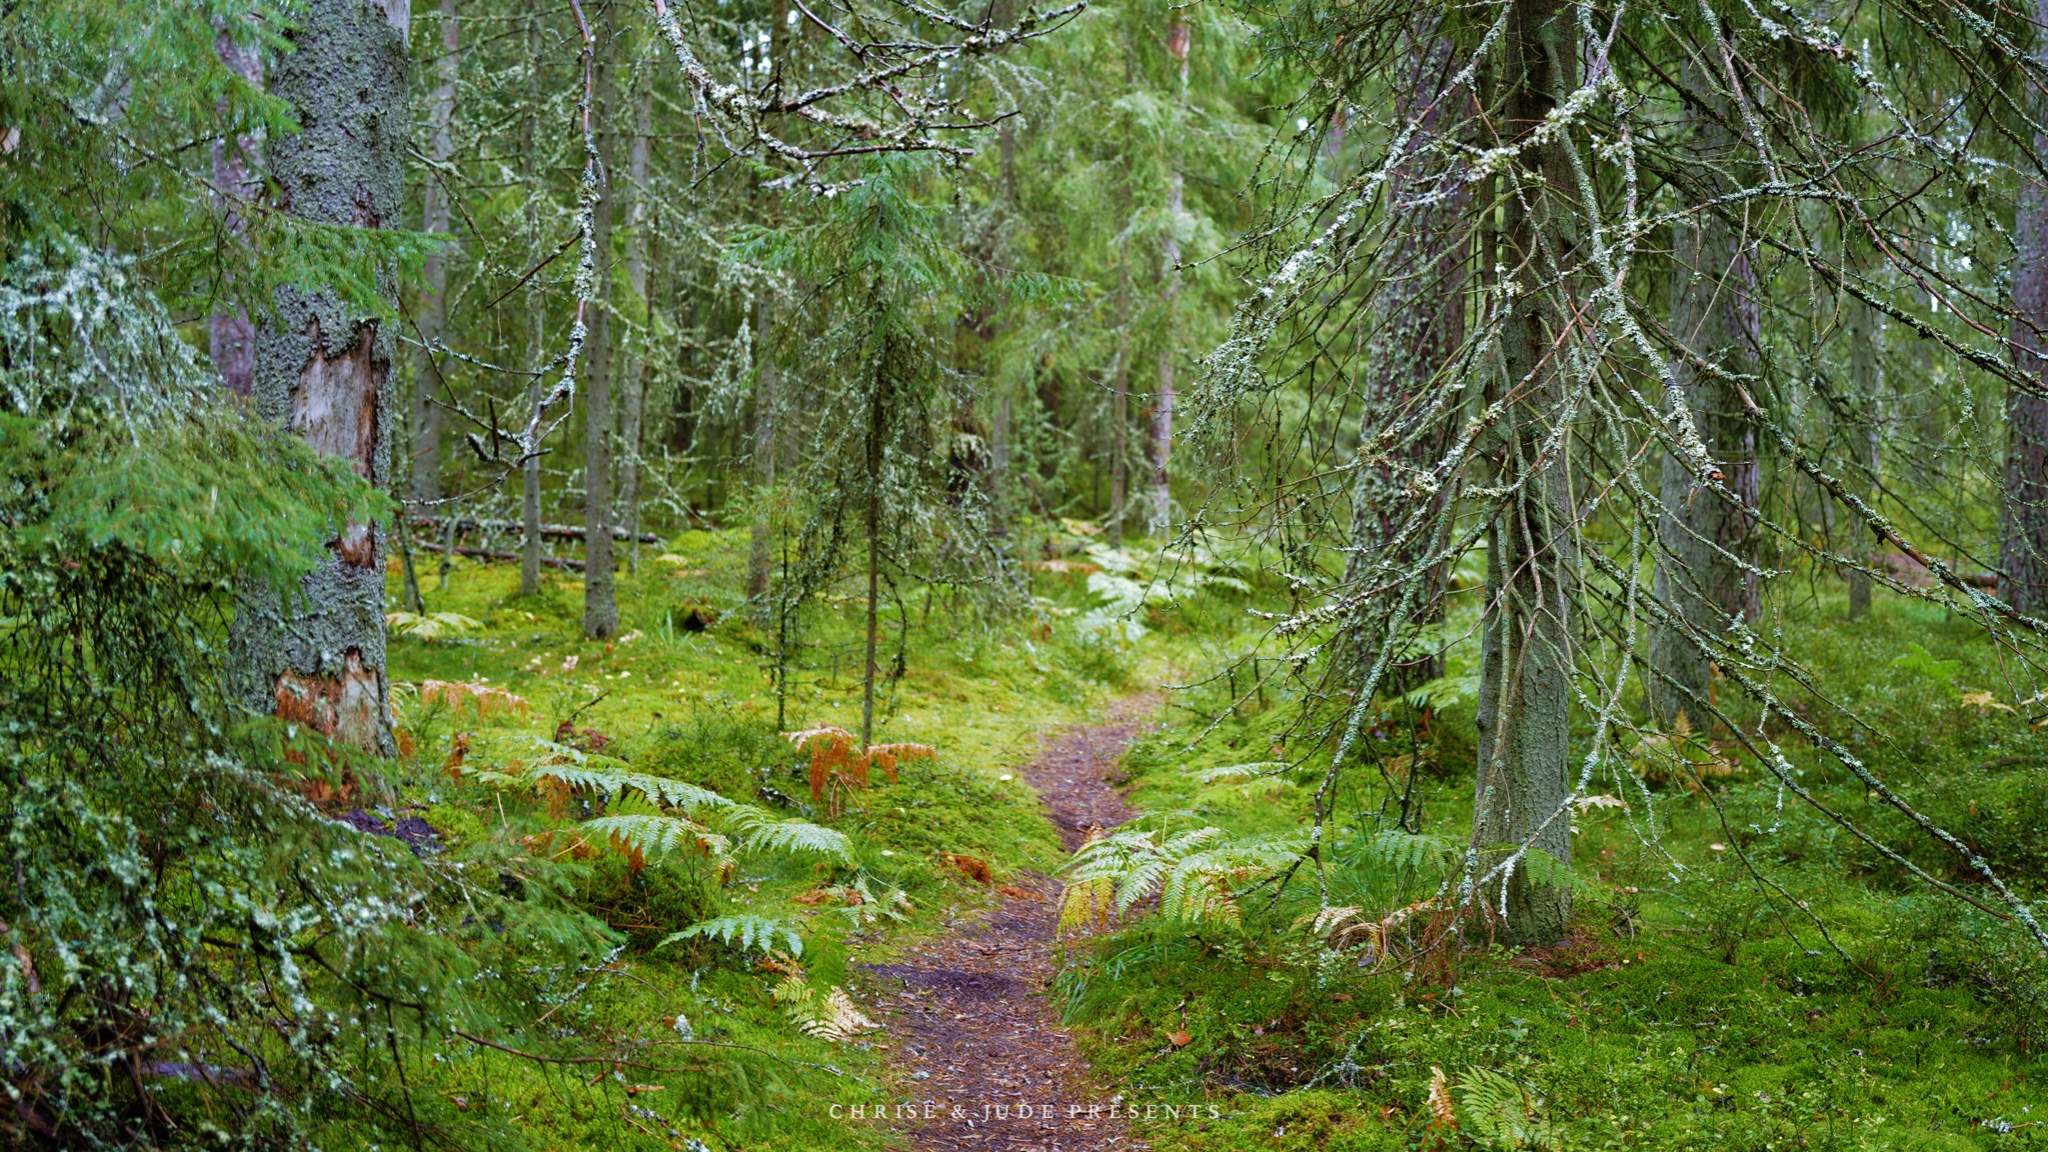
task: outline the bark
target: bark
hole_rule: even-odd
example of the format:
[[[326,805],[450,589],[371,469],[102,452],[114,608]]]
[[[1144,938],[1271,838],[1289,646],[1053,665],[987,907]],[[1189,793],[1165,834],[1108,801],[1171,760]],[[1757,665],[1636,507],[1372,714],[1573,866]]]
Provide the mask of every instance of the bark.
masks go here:
[[[1694,359],[1721,366],[1722,373],[1753,378],[1758,369],[1760,348],[1757,289],[1752,250],[1739,227],[1711,211],[1676,226],[1674,239],[1671,332],[1681,351],[1670,358],[1671,369],[1701,438],[1739,504],[1701,486],[1680,456],[1667,451],[1660,469],[1660,552],[1654,593],[1695,632],[1718,636],[1735,620],[1755,619],[1758,609],[1756,511],[1760,483],[1755,431],[1748,421],[1735,384],[1726,375],[1698,371]],[[1684,712],[1692,730],[1709,728],[1711,653],[1678,627],[1658,625],[1649,639],[1654,675],[1648,688],[1657,721],[1669,729]],[[1689,108],[1696,151],[1705,158],[1701,194],[1714,195],[1726,190],[1713,174],[1736,165],[1743,146],[1724,126],[1728,120]],[[1710,92],[1711,84],[1692,70],[1696,93]]]
[[[441,497],[441,412],[431,399],[444,385],[432,351],[422,347],[416,358],[412,399],[411,494],[415,501],[435,501]],[[436,59],[437,84],[429,104],[429,154],[436,165],[445,165],[453,154],[452,119],[456,100],[459,65],[460,26],[455,16],[454,0],[440,0],[441,50]],[[414,318],[422,343],[429,345],[440,339],[446,327],[447,251],[437,250],[428,256],[423,265],[424,284]],[[449,231],[450,213],[443,171],[428,170],[422,192],[422,231],[439,235]]]
[[[756,307],[755,348],[759,363],[754,404],[753,467],[756,490],[746,590],[749,598],[758,600],[769,589],[772,561],[773,525],[770,516],[772,496],[777,477],[779,401],[777,367],[763,350],[771,346],[768,337],[772,313],[770,304],[763,299]]]
[[[1524,144],[1522,164],[1507,178],[1523,185],[1501,196],[1500,224],[1486,266],[1501,265],[1518,288],[1505,304],[1500,359],[1485,383],[1487,403],[1511,396],[1506,418],[1495,425],[1481,453],[1497,484],[1525,476],[1518,494],[1496,509],[1488,525],[1486,594],[1483,608],[1474,842],[1487,869],[1526,845],[1570,866],[1568,723],[1572,668],[1570,610],[1576,566],[1571,485],[1565,466],[1554,454],[1539,465],[1536,450],[1565,416],[1555,348],[1571,320],[1559,303],[1561,270],[1571,267],[1576,199],[1564,139]],[[1501,108],[1506,138],[1525,142],[1575,84],[1568,11],[1555,0],[1515,0],[1497,52],[1491,103]],[[1552,941],[1566,929],[1572,906],[1568,886],[1534,881],[1525,862],[1477,894],[1499,921],[1496,933],[1512,941]]]
[[[289,36],[296,50],[280,58],[273,92],[290,106],[302,130],[270,142],[270,172],[278,184],[281,210],[311,221],[376,228],[397,221],[401,208],[407,108],[406,4],[393,0],[380,7],[361,0],[312,0]],[[288,600],[254,589],[242,599],[233,640],[245,696],[255,706],[355,746],[389,755],[394,751],[388,714],[383,617],[385,531],[381,525],[350,523],[330,545],[333,555],[303,579],[299,597]],[[257,328],[251,398],[258,413],[304,437],[316,451],[345,458],[360,475],[379,487],[390,484],[390,375],[396,335],[326,292],[310,294],[288,287],[277,291],[275,318]]]
[[[216,140],[212,147],[211,163],[215,205],[223,214],[229,238],[240,237],[245,227],[239,206],[253,201],[262,191],[260,142],[257,136],[236,134]],[[209,350],[225,389],[242,396],[251,395],[256,332],[245,307],[232,303],[209,317]],[[237,45],[224,27],[216,36],[216,51],[224,67],[259,90],[265,82],[260,54]],[[223,280],[232,280],[231,258],[223,260]]]
[[[541,459],[537,453],[521,460],[522,529],[521,533],[521,595],[538,594],[542,561],[542,539],[540,493]],[[530,281],[525,291],[528,317],[529,369],[532,373],[527,390],[527,405],[529,412],[541,402],[544,384],[539,371],[547,359],[545,336],[545,300],[538,285]],[[525,153],[531,157],[537,145],[538,118],[543,107],[540,64],[543,58],[540,20],[537,14],[527,15],[528,60],[527,119],[524,128]],[[533,171],[526,193],[523,217],[528,243],[529,265],[536,265],[544,258],[537,205],[543,192],[539,170]]]
[[[625,510],[625,524],[635,535],[629,550],[629,569],[637,572],[641,465],[640,457],[647,373],[651,366],[645,350],[652,323],[652,309],[648,288],[650,226],[647,221],[652,99],[651,78],[644,77],[636,84],[633,133],[628,152],[628,186],[625,190],[627,229],[625,263],[631,302],[641,320],[639,336],[628,344],[617,381],[623,407],[619,439],[625,457],[619,470],[620,500]]]
[[[1845,471],[1853,492],[1868,502],[1875,488],[1880,460],[1880,394],[1882,383],[1878,354],[1881,335],[1877,311],[1857,297],[1848,303],[1849,368],[1852,414],[1848,437],[1853,466]],[[1869,574],[1857,567],[1848,572],[1848,618],[1858,619],[1870,612],[1872,586]],[[1873,536],[1861,519],[1853,516],[1846,521],[1849,538],[1844,545],[1853,557],[1864,559]]]
[[[2041,393],[2048,380],[2048,256],[2048,192],[2031,174],[2023,178],[2016,213],[2017,251],[2012,275],[2015,315],[2010,342],[2015,366],[2033,381],[2032,392],[2009,386],[2006,399],[2008,442],[2004,471],[1999,596],[2019,611],[2037,616],[2048,611],[2048,401]],[[2048,155],[2048,132],[2037,132],[2034,143],[2037,155]],[[2036,19],[2048,18],[2048,0],[2036,0]],[[2041,61],[2048,64],[2048,42],[2035,51]]]
[[[613,430],[611,384],[613,326],[610,307],[612,219],[617,194],[610,181],[612,155],[610,121],[614,101],[617,30],[608,7],[597,20],[597,70],[594,112],[600,163],[606,184],[594,212],[593,231],[599,266],[594,298],[589,309],[589,357],[585,417],[585,555],[586,563],[584,631],[592,639],[608,639],[617,632],[618,623],[611,535],[611,434]]]

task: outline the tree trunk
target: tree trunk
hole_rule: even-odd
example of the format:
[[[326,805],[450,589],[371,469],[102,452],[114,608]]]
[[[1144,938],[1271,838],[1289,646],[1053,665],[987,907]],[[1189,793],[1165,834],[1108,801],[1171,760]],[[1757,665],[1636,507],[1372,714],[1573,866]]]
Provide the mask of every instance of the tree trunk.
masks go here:
[[[1129,418],[1129,400],[1130,321],[1132,285],[1127,263],[1122,270],[1118,309],[1118,344],[1111,401],[1111,424],[1109,523],[1110,542],[1113,548],[1122,548],[1127,508],[1127,470]]]
[[[754,405],[753,468],[756,489],[746,590],[748,598],[758,600],[769,589],[772,561],[773,526],[770,515],[777,470],[779,405],[777,367],[765,350],[770,347],[768,334],[772,313],[771,305],[763,299],[756,306],[755,347],[758,367]]]
[[[262,192],[263,182],[258,172],[261,144],[255,135],[223,136],[212,145],[211,162],[215,204],[223,214],[227,235],[239,238],[245,227],[240,206],[252,201]],[[245,306],[231,303],[209,317],[209,350],[225,389],[246,397],[252,392],[255,332]],[[261,90],[264,80],[260,53],[237,45],[224,26],[216,36],[216,51],[224,66],[254,87]],[[223,278],[232,278],[226,267],[232,261],[223,260]]]
[[[284,211],[311,221],[376,228],[397,221],[401,208],[407,121],[406,3],[392,0],[380,8],[364,0],[313,0],[289,36],[295,50],[280,57],[273,93],[289,105],[302,130],[269,142],[270,164]],[[302,580],[301,597],[288,601],[266,592],[246,596],[235,621],[237,660],[250,703],[345,743],[389,755],[394,751],[388,714],[384,626],[384,531],[378,524],[343,524],[328,559]],[[316,451],[343,458],[366,480],[381,487],[390,484],[390,375],[396,335],[326,292],[310,295],[288,286],[277,291],[275,317],[257,329],[251,394],[257,413],[303,436]]]
[[[861,744],[863,751],[871,746],[877,673],[878,614],[881,522],[881,489],[883,446],[887,405],[887,378],[885,373],[888,351],[886,341],[878,356],[876,372],[869,398],[868,425],[865,449],[865,494],[864,525],[867,537],[867,591]]]
[[[2041,394],[2048,385],[2048,293],[2048,191],[2029,173],[2022,176],[2016,215],[2017,251],[2012,277],[2012,297],[2017,314],[2012,327],[2011,344],[2015,367],[2032,381],[2032,392],[2009,386],[2006,399],[2008,447],[2004,470],[1999,596],[2018,611],[2036,616],[2048,611],[2048,400]],[[2036,133],[2036,155],[2048,156],[2048,133]],[[2036,19],[2048,18],[2048,0],[2036,0]],[[2048,40],[2036,50],[2037,58],[2048,63]]]
[[[1346,564],[1346,584],[1362,581],[1370,569],[1384,564],[1404,572],[1438,544],[1433,536],[1414,537],[1397,552],[1394,541],[1405,525],[1395,518],[1412,471],[1434,466],[1447,448],[1449,422],[1413,437],[1389,453],[1380,436],[1413,416],[1413,402],[1455,358],[1465,339],[1470,189],[1458,175],[1435,177],[1408,165],[1427,165],[1429,137],[1439,132],[1445,109],[1440,102],[1423,109],[1405,101],[1396,109],[1402,123],[1420,112],[1419,132],[1409,148],[1409,163],[1396,170],[1388,183],[1390,253],[1380,274],[1372,337],[1366,349],[1364,409],[1359,432],[1359,475],[1353,490],[1352,553]],[[1403,92],[1435,94],[1434,79],[1452,53],[1448,42],[1429,34],[1412,46]],[[1433,655],[1388,671],[1380,690],[1395,695],[1441,675],[1441,658]],[[1416,624],[1442,620],[1442,567],[1437,565],[1421,575],[1428,585],[1418,592]],[[1359,638],[1359,685],[1376,657],[1377,636]],[[1342,149],[1342,109],[1330,126],[1325,152],[1333,157]],[[1447,494],[1439,493],[1427,506],[1434,517]]]
[[[521,595],[535,595],[539,591],[542,551],[540,488],[542,458],[536,453],[521,460],[522,531],[521,540]],[[527,409],[532,411],[542,400],[544,386],[540,367],[546,362],[545,323],[545,301],[539,286],[530,280],[525,290],[528,317],[529,369],[533,374],[527,388]],[[537,147],[538,121],[543,104],[540,63],[544,58],[539,15],[530,13],[527,18],[528,59],[527,118],[524,129],[524,152],[531,157]],[[538,206],[544,191],[540,171],[531,172],[523,212],[530,265],[537,265],[543,258]]]
[[[1555,347],[1569,324],[1557,278],[1571,265],[1576,202],[1565,138],[1525,144],[1520,166],[1501,182],[1520,180],[1522,187],[1500,197],[1501,231],[1494,242],[1503,277],[1520,286],[1505,304],[1500,359],[1486,381],[1486,402],[1510,398],[1507,418],[1496,424],[1482,453],[1498,484],[1526,476],[1519,492],[1495,510],[1488,525],[1486,597],[1483,610],[1474,840],[1488,869],[1525,845],[1570,866],[1568,717],[1571,694],[1571,608],[1576,567],[1570,477],[1556,458],[1538,462],[1537,449],[1565,415]],[[1575,83],[1572,52],[1575,37],[1557,0],[1515,0],[1498,52],[1493,103],[1502,109],[1506,136],[1526,142]],[[1509,941],[1550,941],[1566,930],[1572,908],[1568,886],[1535,882],[1524,862],[1478,892]]]
[[[411,490],[414,501],[435,501],[441,497],[441,428],[439,408],[430,401],[443,385],[432,350],[423,347],[416,358],[412,404]],[[454,0],[440,0],[442,50],[435,63],[439,82],[429,105],[429,152],[436,165],[445,165],[453,153],[451,125],[457,93],[460,27],[454,13]],[[447,252],[437,249],[423,262],[424,285],[415,319],[422,342],[429,345],[441,338],[446,326]],[[450,213],[443,171],[429,170],[422,190],[422,231],[437,234],[449,231]]]
[[[1174,308],[1178,291],[1178,273],[1175,268],[1181,256],[1178,240],[1173,231],[1183,211],[1183,176],[1176,170],[1168,175],[1167,212],[1169,223],[1162,244],[1163,309],[1162,344],[1159,354],[1157,391],[1152,419],[1152,461],[1153,469],[1149,526],[1154,535],[1163,535],[1171,525],[1170,465],[1175,394],[1175,371]]]
[[[619,441],[625,456],[620,472],[620,499],[624,506],[626,525],[635,535],[629,547],[629,570],[637,571],[641,469],[640,452],[644,419],[645,377],[650,366],[645,344],[652,327],[652,307],[648,292],[650,226],[647,221],[652,99],[651,77],[642,76],[636,84],[633,134],[628,153],[628,187],[625,191],[627,226],[625,261],[631,301],[640,318],[640,336],[626,345],[629,353],[622,357],[618,381],[623,407]]]
[[[1680,455],[1666,451],[1660,470],[1660,545],[1654,594],[1699,634],[1719,635],[1736,619],[1754,619],[1757,609],[1755,521],[1760,476],[1754,435],[1733,382],[1722,375],[1698,372],[1695,357],[1736,375],[1751,376],[1758,370],[1760,346],[1756,283],[1750,246],[1737,228],[1711,210],[1675,227],[1671,313],[1671,336],[1681,349],[1669,362],[1698,433],[1739,505],[1701,487]],[[1684,712],[1693,731],[1709,729],[1711,653],[1679,628],[1661,625],[1654,628],[1649,643],[1655,675],[1648,688],[1657,721],[1669,729]],[[1705,160],[1702,193],[1712,195],[1723,191],[1711,173],[1739,165],[1741,145],[1717,118],[1690,111],[1695,147]],[[1697,93],[1711,92],[1714,82],[1688,68]]]
[[[585,417],[585,500],[586,506],[584,630],[591,639],[608,639],[617,632],[618,622],[611,538],[611,380],[613,327],[610,314],[612,213],[617,195],[610,181],[612,151],[610,125],[614,89],[617,31],[610,6],[596,19],[596,92],[593,112],[601,168],[606,183],[594,211],[593,232],[598,263],[595,293],[589,311],[589,363]]]
[[[1881,369],[1878,357],[1881,330],[1877,311],[1857,297],[1848,302],[1849,371],[1853,419],[1849,431],[1849,449],[1855,465],[1847,471],[1851,489],[1867,502],[1875,491],[1879,466]],[[1860,568],[1851,568],[1848,574],[1848,617],[1853,620],[1867,615],[1871,608],[1872,585],[1869,575]],[[1847,520],[1848,538],[1843,545],[1857,560],[1865,560],[1872,534],[1859,517]]]

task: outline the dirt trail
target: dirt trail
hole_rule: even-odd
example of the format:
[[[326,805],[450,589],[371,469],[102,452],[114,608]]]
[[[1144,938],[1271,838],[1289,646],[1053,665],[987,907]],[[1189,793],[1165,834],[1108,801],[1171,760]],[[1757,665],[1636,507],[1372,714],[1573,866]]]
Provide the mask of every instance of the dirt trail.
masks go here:
[[[901,1065],[915,1077],[917,1119],[902,1119],[915,1147],[933,1152],[1104,1152],[1146,1148],[1110,1110],[1115,1095],[1094,1081],[1044,994],[1055,971],[1051,953],[1060,885],[1049,877],[1019,876],[994,909],[960,919],[911,963],[867,966],[888,1012],[886,1021]],[[1156,698],[1136,697],[1113,705],[1102,723],[1069,727],[1052,735],[1019,774],[1038,791],[1069,852],[1082,843],[1091,827],[1112,827],[1133,815],[1111,781],[1119,776],[1118,761],[1158,707]]]

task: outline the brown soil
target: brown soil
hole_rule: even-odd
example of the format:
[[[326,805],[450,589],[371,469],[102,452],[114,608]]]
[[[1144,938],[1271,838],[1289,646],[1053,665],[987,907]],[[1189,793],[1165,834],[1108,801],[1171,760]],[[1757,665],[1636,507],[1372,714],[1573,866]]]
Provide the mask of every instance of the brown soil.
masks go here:
[[[1061,886],[1051,878],[1026,874],[1000,889],[997,906],[954,922],[945,935],[921,949],[913,963],[870,965],[898,1061],[913,1091],[912,1117],[895,1112],[916,1148],[936,1152],[1098,1152],[1146,1148],[1112,1112],[1117,1096],[1094,1079],[1044,994],[1055,971],[1051,950]],[[1138,697],[1114,705],[1101,724],[1069,727],[1052,735],[1020,775],[1038,791],[1069,852],[1082,843],[1091,827],[1111,828],[1133,814],[1119,793],[1119,760],[1157,706],[1156,698]]]

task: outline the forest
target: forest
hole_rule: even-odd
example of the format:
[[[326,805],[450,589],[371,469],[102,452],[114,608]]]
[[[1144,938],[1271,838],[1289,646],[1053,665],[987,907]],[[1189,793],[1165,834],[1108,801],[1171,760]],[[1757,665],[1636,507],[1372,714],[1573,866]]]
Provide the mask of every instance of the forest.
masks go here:
[[[1067,1152],[2048,1149],[2048,0],[276,0],[0,0],[0,916],[0,1139],[18,1148]]]

